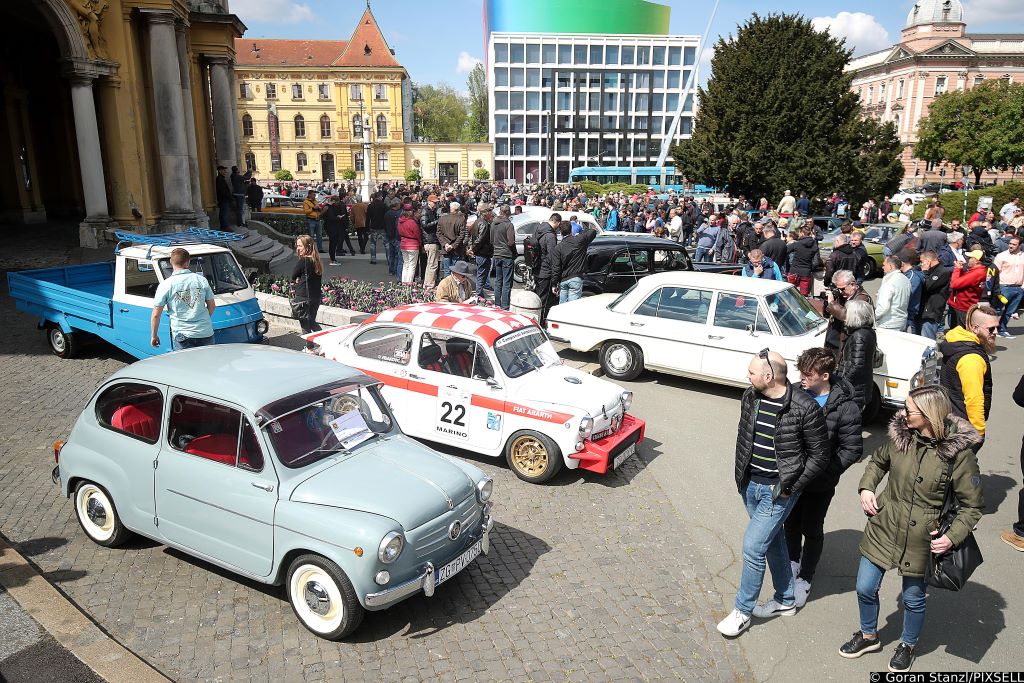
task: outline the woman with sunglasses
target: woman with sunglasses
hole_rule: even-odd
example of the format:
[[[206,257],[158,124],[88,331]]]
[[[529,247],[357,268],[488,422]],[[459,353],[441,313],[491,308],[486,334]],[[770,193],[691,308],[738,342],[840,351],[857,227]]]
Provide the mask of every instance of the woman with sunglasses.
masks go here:
[[[925,574],[929,553],[940,554],[963,542],[981,518],[984,505],[978,462],[973,447],[981,438],[968,421],[955,415],[945,390],[937,386],[925,386],[911,391],[902,410],[896,413],[889,426],[889,440],[872,455],[859,484],[860,504],[869,519],[859,546],[861,556],[856,585],[861,627],[839,650],[846,659],[881,650],[877,632],[879,609],[878,589],[887,570],[897,569],[902,578],[903,631],[889,665],[890,672],[910,671],[925,615]],[[938,536],[938,521],[947,486],[947,470],[951,460],[953,464],[951,487],[960,504],[960,509],[948,533]],[[887,475],[886,488],[877,494],[878,486]]]

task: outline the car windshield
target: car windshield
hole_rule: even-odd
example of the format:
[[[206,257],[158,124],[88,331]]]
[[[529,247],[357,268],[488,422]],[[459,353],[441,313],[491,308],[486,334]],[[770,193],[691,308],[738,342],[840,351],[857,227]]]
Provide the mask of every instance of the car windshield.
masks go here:
[[[790,287],[775,294],[768,295],[765,299],[769,309],[776,317],[782,336],[799,336],[816,330],[825,320],[811,305],[805,297],[799,294],[795,288]]]
[[[505,375],[513,379],[540,368],[559,364],[560,360],[553,346],[544,333],[538,327],[530,326],[506,334],[496,340],[494,346],[497,359]]]
[[[280,462],[287,468],[300,468],[328,457],[353,450],[366,441],[392,432],[395,421],[375,385],[349,385],[324,398],[265,422],[262,426]]]
[[[214,294],[223,294],[246,289],[249,285],[232,253],[221,252],[217,253],[192,256],[189,267],[191,271],[203,275],[209,282]],[[165,280],[172,275],[173,269],[168,259],[160,259],[159,266]]]

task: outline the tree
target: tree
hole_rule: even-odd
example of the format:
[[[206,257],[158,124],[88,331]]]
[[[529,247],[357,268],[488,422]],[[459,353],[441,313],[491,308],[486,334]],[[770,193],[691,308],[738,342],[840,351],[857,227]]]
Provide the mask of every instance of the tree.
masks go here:
[[[856,206],[871,198],[879,201],[884,196],[890,196],[897,191],[905,171],[903,164],[900,158],[904,145],[900,140],[895,125],[890,122],[883,123],[870,116],[866,116],[853,121],[853,134],[856,140],[855,146],[861,151],[853,158],[854,177],[848,197]]]
[[[419,170],[414,168],[406,172],[404,176],[405,181],[410,182],[418,182],[422,179],[422,175]]]
[[[489,114],[487,85],[483,65],[478,63],[470,73],[467,82],[470,112],[467,123],[468,131],[467,142],[485,142],[488,138],[488,120]]]
[[[708,86],[698,90],[699,107],[692,138],[671,150],[678,171],[695,182],[727,187],[731,194],[778,199],[786,189],[804,191],[813,196],[851,187],[856,175],[851,159],[859,155],[861,136],[856,121],[860,114],[857,95],[850,90],[851,76],[843,71],[852,52],[828,33],[816,31],[810,21],[798,15],[773,15],[762,17],[755,13],[731,38],[717,40]]]
[[[286,169],[281,169],[275,173],[275,179],[279,181],[290,181],[294,179],[293,175],[290,170]]]
[[[1013,85],[1001,79],[993,79],[965,91],[949,91],[935,98],[929,108],[927,116],[921,119],[918,132],[918,142],[914,149],[915,157],[935,163],[947,161],[960,166],[971,166],[976,184],[980,184],[982,174],[987,167],[1004,169],[1024,163],[1024,134],[1021,130],[1019,115],[1024,112],[1024,85]]]
[[[456,142],[463,141],[466,132],[467,106],[465,99],[449,85],[443,84],[437,86],[421,85],[416,87],[413,107],[417,136],[433,142]]]
[[[350,168],[345,168],[342,172],[342,178],[349,181],[357,179],[357,173],[353,168],[349,167]]]
[[[489,179],[490,175],[489,171],[485,168],[479,168],[474,171],[474,177],[478,180],[484,181]]]

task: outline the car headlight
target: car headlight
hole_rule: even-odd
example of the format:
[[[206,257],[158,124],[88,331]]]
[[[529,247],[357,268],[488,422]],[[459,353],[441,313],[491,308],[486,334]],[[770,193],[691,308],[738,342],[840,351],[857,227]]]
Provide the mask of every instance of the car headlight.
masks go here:
[[[392,531],[387,534],[382,540],[379,546],[378,553],[378,559],[383,563],[389,564],[395,561],[400,555],[404,547],[404,537],[400,532]]]
[[[268,332],[269,328],[269,323],[265,319],[261,319],[256,322],[255,326],[255,330],[258,335],[263,336]]]
[[[923,371],[917,371],[912,377],[910,381],[910,388],[915,389],[924,386],[926,383],[925,375]]]
[[[487,503],[491,498],[493,486],[493,481],[489,478],[477,483],[476,488],[477,500],[481,503]]]
[[[633,398],[633,392],[628,390],[621,393],[620,399],[624,412],[629,410],[631,406]]]
[[[594,422],[593,418],[587,414],[580,420],[579,431],[580,435],[584,438],[588,438],[592,434]]]

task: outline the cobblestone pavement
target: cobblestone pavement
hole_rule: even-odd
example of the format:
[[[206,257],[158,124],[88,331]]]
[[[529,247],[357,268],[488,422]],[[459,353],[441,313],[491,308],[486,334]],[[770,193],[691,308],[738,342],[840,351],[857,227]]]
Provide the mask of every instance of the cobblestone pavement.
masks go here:
[[[739,649],[726,644],[713,628],[723,603],[683,523],[646,464],[661,456],[662,442],[672,438],[667,425],[651,425],[640,454],[615,474],[604,476],[564,472],[549,486],[530,486],[515,479],[503,462],[469,455],[495,479],[496,520],[491,552],[438,590],[433,598],[415,597],[387,611],[370,613],[352,639],[339,644],[320,640],[298,625],[282,590],[247,581],[151,541],[139,539],[116,551],[89,543],[75,521],[72,508],[50,481],[53,440],[66,436],[97,383],[132,359],[104,345],[86,349],[81,358],[62,361],[51,355],[33,321],[14,310],[4,285],[0,305],[3,333],[0,337],[0,403],[5,409],[0,420],[0,530],[60,588],[119,641],[174,679],[227,680],[461,680],[580,681],[673,679],[747,681],[753,679]],[[294,348],[297,337],[285,336],[278,342]]]

